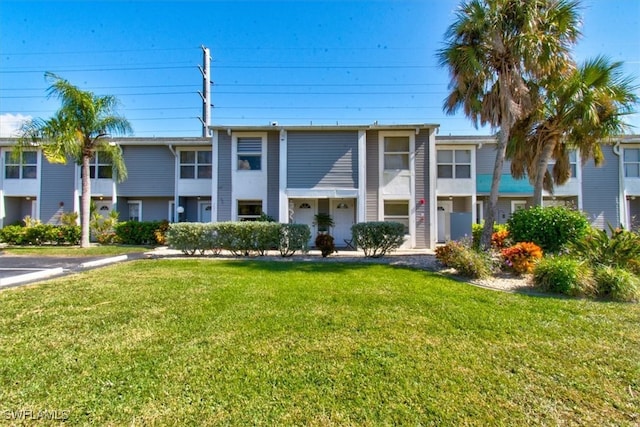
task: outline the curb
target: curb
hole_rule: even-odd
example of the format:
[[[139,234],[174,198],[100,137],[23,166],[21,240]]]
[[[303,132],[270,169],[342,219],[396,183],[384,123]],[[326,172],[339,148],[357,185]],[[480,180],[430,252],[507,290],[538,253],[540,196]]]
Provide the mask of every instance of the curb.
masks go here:
[[[55,268],[49,269],[44,270],[0,279],[0,288],[8,287],[26,282],[40,280],[54,276],[59,275],[63,273],[63,268],[59,267]]]
[[[85,262],[79,265],[80,268],[90,268],[97,267],[109,264],[128,260],[130,256],[126,255],[118,256],[91,261]]]

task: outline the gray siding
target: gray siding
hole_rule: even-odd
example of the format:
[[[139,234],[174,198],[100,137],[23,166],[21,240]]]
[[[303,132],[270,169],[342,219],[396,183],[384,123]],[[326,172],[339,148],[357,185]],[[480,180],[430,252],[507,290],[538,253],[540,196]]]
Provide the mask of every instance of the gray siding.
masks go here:
[[[429,131],[423,131],[416,136],[415,147],[415,188],[416,224],[416,247],[423,248],[428,247],[430,240],[430,229],[429,225],[431,221],[429,207],[432,200],[429,190]],[[420,205],[420,199],[425,199],[425,205]],[[424,213],[424,219],[419,216]]]
[[[51,222],[57,222],[61,212],[73,212],[74,202],[75,162],[69,161],[66,165],[52,164],[43,159],[41,166],[41,185],[40,218],[43,223]],[[62,208],[59,203],[63,203]]]
[[[218,186],[217,191],[218,197],[217,206],[217,211],[218,221],[231,221],[231,184],[231,165],[232,141],[231,136],[223,132],[218,132]]]
[[[582,169],[583,211],[587,214],[590,221],[597,228],[608,230],[608,223],[615,227],[619,225],[619,206],[618,202],[619,188],[619,159],[613,152],[611,146],[603,146],[603,153],[605,156],[604,166],[597,168],[591,159]]]
[[[175,177],[175,158],[167,146],[124,146],[123,153],[128,172],[128,178],[117,186],[118,196],[129,197],[160,196],[172,197],[174,193]]]
[[[379,150],[378,131],[368,131],[366,135],[366,216],[366,221],[378,221],[379,184]]]
[[[476,150],[476,174],[491,174],[492,176],[496,158],[496,144],[485,144],[481,148]],[[502,174],[510,174],[510,167],[511,163],[509,160],[505,159],[502,170]]]
[[[331,132],[321,132],[317,131],[311,132],[292,131],[287,134],[287,152],[288,156],[287,173],[287,188],[357,188],[358,176],[358,132],[339,131]]]
[[[279,132],[269,132],[267,139],[267,165],[268,169],[267,174],[267,214],[276,219],[279,217],[279,155]]]

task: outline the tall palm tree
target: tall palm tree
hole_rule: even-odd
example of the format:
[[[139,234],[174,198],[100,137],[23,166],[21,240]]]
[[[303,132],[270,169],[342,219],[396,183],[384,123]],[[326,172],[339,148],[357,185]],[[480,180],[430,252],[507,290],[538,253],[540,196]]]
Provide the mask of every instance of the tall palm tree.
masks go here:
[[[40,146],[48,162],[65,164],[69,158],[81,166],[81,180],[82,184],[81,201],[81,247],[90,246],[89,237],[90,205],[91,190],[90,185],[90,162],[98,150],[112,160],[115,179],[119,181],[126,179],[127,173],[122,154],[121,148],[117,145],[110,143],[109,136],[132,133],[132,129],[128,121],[114,112],[119,102],[112,96],[98,96],[91,92],[82,90],[57,75],[47,72],[44,77],[52,83],[47,91],[48,98],[57,97],[61,102],[61,108],[48,120],[36,119],[26,123],[22,127],[16,150],[19,151],[27,147]]]
[[[622,62],[611,62],[608,58],[600,56],[586,62],[582,65],[541,84],[538,92],[540,101],[535,111],[518,123],[508,147],[507,156],[513,160],[511,170],[513,177],[519,179],[527,176],[534,187],[533,206],[541,206],[543,189],[552,192],[555,185],[561,185],[567,182],[571,175],[569,153],[572,149],[579,148],[582,164],[592,158],[597,167],[603,162],[603,156],[600,143],[609,141],[610,137],[624,133],[628,126],[624,121],[625,116],[633,111],[634,104],[638,102],[631,79],[622,75]],[[551,174],[548,169],[550,159],[556,160]]]
[[[505,158],[507,144],[513,127],[517,121],[528,114],[532,107],[531,95],[526,84],[528,78],[541,79],[565,69],[570,62],[570,49],[579,36],[578,2],[569,0],[470,0],[461,4],[456,13],[456,19],[445,34],[445,47],[438,51],[439,63],[448,69],[451,79],[449,87],[450,92],[444,103],[444,111],[450,115],[462,108],[464,112],[475,124],[490,125],[492,129],[499,130],[488,209],[480,244],[485,248],[489,247],[497,210],[499,185]]]

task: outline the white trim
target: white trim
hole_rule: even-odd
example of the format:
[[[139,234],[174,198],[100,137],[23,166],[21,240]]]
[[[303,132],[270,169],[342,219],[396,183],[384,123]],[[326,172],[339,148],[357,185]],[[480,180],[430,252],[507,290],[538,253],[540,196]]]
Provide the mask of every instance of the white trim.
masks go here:
[[[524,208],[526,208],[526,200],[518,199],[516,200],[511,200],[511,209],[510,213],[512,214],[519,208],[516,206],[520,205],[524,205],[523,209]]]
[[[176,205],[175,200],[169,200],[168,203],[168,214],[167,219],[169,223],[172,223],[177,222],[177,218]]]
[[[289,223],[289,204],[287,194],[287,173],[288,165],[287,161],[288,157],[288,138],[287,131],[281,128],[279,136],[279,199],[278,220],[282,223]]]
[[[430,162],[424,166],[429,168],[429,195],[432,199],[425,202],[429,205],[430,213],[430,240],[428,243],[430,248],[432,249],[436,248],[437,234],[437,173],[435,165],[436,165],[436,136],[437,128],[430,131],[429,142],[429,156]],[[474,192],[476,191],[474,187]]]
[[[474,210],[472,218],[472,223],[479,223],[483,221],[484,219],[484,201],[482,200],[477,200],[475,193],[472,197],[472,203],[475,198],[475,200],[474,204],[473,202]],[[480,215],[478,216],[478,211]]]
[[[288,198],[309,198],[320,199],[343,198],[358,198],[359,194],[359,189],[288,189],[284,192]],[[408,197],[404,196],[405,200]]]
[[[262,200],[262,212],[268,212],[267,200],[268,192],[267,181],[268,175],[267,148],[268,132],[232,132],[231,161],[231,220],[236,221],[238,216],[237,207],[238,201],[245,200]],[[237,145],[239,138],[244,138],[259,137],[262,143],[261,162],[260,170],[238,170]],[[246,190],[244,186],[236,182],[239,176],[246,177],[257,176],[253,174],[261,174],[264,178],[263,182],[259,183],[265,188],[258,188],[256,193],[248,194],[239,190]],[[252,190],[257,190],[253,187]]]
[[[138,206],[138,216],[139,214],[138,222],[142,222],[143,220],[142,204],[142,200],[136,199],[134,200],[127,200],[127,220],[130,221],[130,205],[137,204]]]
[[[366,131],[360,130],[358,134],[358,194],[356,201],[357,214],[356,215],[356,223],[366,221],[366,174],[367,170],[366,157]]]
[[[218,185],[219,147],[219,131],[215,129],[212,133],[212,145],[211,149],[212,153],[212,173],[211,182],[212,186],[211,199],[211,222],[218,222],[218,203],[217,205],[218,197]]]

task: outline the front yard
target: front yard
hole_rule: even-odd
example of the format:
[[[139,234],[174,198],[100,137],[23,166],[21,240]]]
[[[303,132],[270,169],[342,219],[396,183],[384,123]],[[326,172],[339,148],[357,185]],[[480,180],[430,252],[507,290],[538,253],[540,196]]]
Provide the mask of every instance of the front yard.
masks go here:
[[[542,298],[488,291],[430,273],[382,265],[309,262],[182,260],[144,260],[98,269],[40,284],[0,291],[0,417],[7,421],[26,414],[58,415],[72,425],[215,425],[558,425],[637,425],[640,421],[640,307],[636,304],[605,303],[571,299]]]

